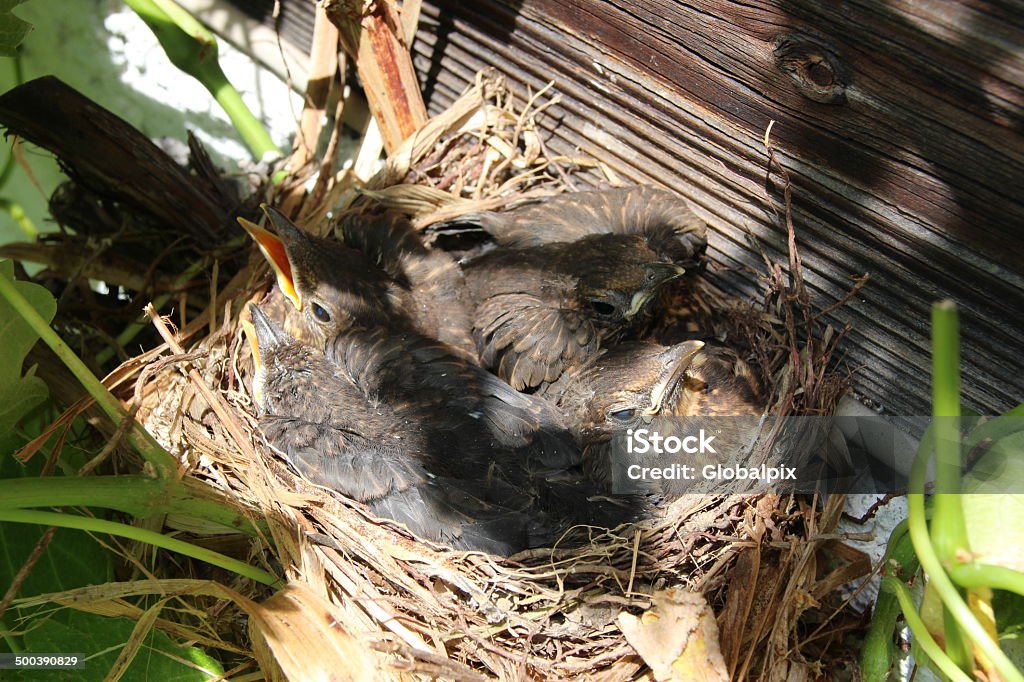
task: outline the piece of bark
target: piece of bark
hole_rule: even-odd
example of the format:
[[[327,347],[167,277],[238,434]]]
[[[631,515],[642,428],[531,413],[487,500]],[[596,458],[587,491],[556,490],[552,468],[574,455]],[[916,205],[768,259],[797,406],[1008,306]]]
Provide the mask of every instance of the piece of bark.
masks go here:
[[[719,634],[714,614],[701,594],[678,589],[669,589],[653,594],[654,606],[639,617],[623,612],[616,619],[627,640],[651,668],[657,682],[725,682],[730,679],[719,646]]]
[[[328,16],[339,29],[341,42],[347,54],[354,60],[371,110],[380,126],[386,152],[390,154],[428,119],[398,10],[392,0],[380,0],[367,4],[360,0],[328,0],[323,4]]]
[[[227,212],[207,188],[195,182],[185,169],[130,124],[54,77],[46,76],[26,83],[0,96],[0,124],[11,134],[24,138],[54,153],[67,174],[77,183],[97,195],[149,214],[159,223],[196,239],[202,245],[211,246],[224,239],[219,233],[229,222]]]

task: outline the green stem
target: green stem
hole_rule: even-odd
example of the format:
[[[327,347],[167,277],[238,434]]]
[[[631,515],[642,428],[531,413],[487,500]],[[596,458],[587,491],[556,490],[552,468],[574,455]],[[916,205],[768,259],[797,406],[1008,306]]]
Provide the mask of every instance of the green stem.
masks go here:
[[[872,614],[870,627],[862,645],[860,656],[861,679],[865,682],[884,682],[890,678],[894,663],[894,653],[893,637],[901,607],[895,594],[890,591],[880,590]],[[907,534],[905,522],[901,522],[891,533],[883,561],[883,574],[900,580],[905,583],[915,576],[919,566],[911,540]]]
[[[28,240],[35,240],[38,236],[38,230],[20,203],[4,199],[0,199],[0,209],[8,213]]]
[[[116,510],[141,518],[157,515],[176,514],[203,519],[251,534],[256,531],[245,517],[213,499],[206,499],[185,489],[181,482],[135,475],[122,476],[50,477],[33,477],[0,479],[0,509],[23,509],[37,507],[93,507]]]
[[[281,156],[280,152],[261,123],[244,103],[219,66],[216,38],[182,8],[169,0],[125,0],[127,5],[133,9],[153,31],[171,62],[180,69],[200,81],[223,108],[254,156],[261,161],[266,155]]]
[[[951,301],[945,300],[932,305],[932,390],[936,456],[935,487],[936,493],[933,498],[933,518],[930,526],[932,541],[938,555],[946,567],[961,561],[958,557],[967,555],[968,543],[960,495],[961,483],[959,336],[959,324],[957,306]],[[973,657],[956,620],[948,610],[943,610],[947,654],[963,669],[968,669]]]
[[[924,491],[926,472],[934,438],[925,434],[913,463],[909,483],[908,504],[908,524],[915,551],[922,567],[928,576],[929,583],[936,591],[944,605],[977,647],[992,663],[1006,682],[1024,682],[1024,677],[978,621],[945,571],[943,565],[932,544],[925,515],[925,498]],[[910,623],[910,612],[904,607],[904,614]]]
[[[916,643],[925,654],[939,669],[942,673],[955,682],[974,682],[972,678],[965,674],[945,653],[932,637],[920,616],[909,589],[899,579],[887,577],[881,582],[881,590],[886,591],[895,595],[902,610],[908,626],[912,632]]]
[[[985,588],[1006,590],[1024,596],[1024,573],[1002,566],[998,566],[976,563],[952,565],[949,570],[949,574],[952,580],[963,588]]]
[[[1020,431],[1024,430],[1024,419],[1019,415],[1014,415],[1012,411],[1002,416],[991,419],[972,430],[969,434],[964,446],[965,451],[969,453],[983,441],[989,440],[993,443]]]
[[[93,374],[20,293],[9,279],[0,276],[0,293],[65,364],[106,414],[117,424],[129,416],[120,403]],[[162,448],[140,424],[136,423],[127,431],[126,439],[153,468],[160,478],[175,477],[177,467],[173,457]]]
[[[213,63],[200,80],[227,114],[244,141],[258,161],[269,157],[273,158],[282,156],[280,149],[276,146],[264,127],[244,102],[239,92],[229,81],[219,66]]]
[[[225,555],[147,530],[121,523],[64,513],[21,510],[0,510],[0,521],[24,523],[70,528],[118,536],[145,543],[184,555],[211,564],[269,586],[278,587],[281,581],[271,574]]]
[[[932,528],[933,539],[940,557],[947,562],[955,561],[957,553],[968,549],[965,524],[959,495],[961,491],[960,414],[959,330],[957,308],[951,301],[942,301],[932,307],[933,412],[935,424],[935,438],[936,466],[934,508]]]

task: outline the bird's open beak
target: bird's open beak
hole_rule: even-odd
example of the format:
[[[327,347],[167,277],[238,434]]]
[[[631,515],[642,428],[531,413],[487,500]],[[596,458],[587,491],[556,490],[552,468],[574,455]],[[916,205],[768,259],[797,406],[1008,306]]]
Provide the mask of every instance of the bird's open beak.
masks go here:
[[[240,224],[256,242],[264,256],[274,269],[279,287],[298,310],[302,310],[302,299],[296,288],[291,265],[284,242],[277,236],[245,218],[240,217],[236,219]],[[277,224],[275,217],[276,211],[268,211],[272,221]]]
[[[250,320],[241,319],[241,326],[249,345],[256,369],[257,371],[262,365],[258,341],[254,325]]]
[[[635,293],[632,298],[629,309],[625,312],[623,316],[625,320],[630,321],[637,315],[651,297],[653,295],[653,291],[647,290],[642,290]]]
[[[697,340],[692,340],[672,346],[662,353],[664,371],[652,388],[650,406],[643,412],[643,416],[652,417],[656,416],[661,412],[665,399],[670,396],[685,372],[692,362],[694,357],[704,346],[704,342]]]
[[[291,337],[268,317],[260,307],[254,304],[250,304],[249,309],[252,320],[251,325],[255,340],[259,348],[264,350],[287,344],[292,341]]]
[[[625,312],[624,317],[627,321],[632,320],[643,308],[662,285],[685,274],[685,268],[671,263],[663,263],[659,262],[646,264],[644,267],[649,276],[649,280],[652,284],[644,289],[635,293],[631,300],[629,309]]]
[[[263,401],[262,387],[263,379],[264,353],[269,352],[274,348],[291,341],[291,337],[281,329],[255,304],[249,304],[251,321],[243,319],[241,323],[251,350],[254,362],[254,375],[252,386],[255,400],[258,405],[262,405]]]
[[[252,386],[254,402],[258,405],[263,405],[262,381],[255,378],[261,376],[262,362],[257,333],[253,321],[242,319],[241,324],[250,348],[254,364],[253,370],[254,372]]]

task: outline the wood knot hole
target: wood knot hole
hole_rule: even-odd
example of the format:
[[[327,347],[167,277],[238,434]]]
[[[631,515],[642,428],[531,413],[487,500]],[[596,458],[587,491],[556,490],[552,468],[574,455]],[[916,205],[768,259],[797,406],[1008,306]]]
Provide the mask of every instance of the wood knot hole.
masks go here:
[[[798,31],[778,36],[774,42],[773,52],[776,67],[790,78],[799,92],[809,99],[817,102],[831,104],[841,104],[846,102],[845,90],[849,82],[848,72],[841,57],[833,45],[823,36],[803,31]]]

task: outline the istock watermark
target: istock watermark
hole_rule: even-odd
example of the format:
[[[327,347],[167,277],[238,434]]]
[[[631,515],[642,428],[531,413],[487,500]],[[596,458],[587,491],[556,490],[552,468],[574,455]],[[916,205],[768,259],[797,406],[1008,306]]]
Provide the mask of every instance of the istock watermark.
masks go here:
[[[681,452],[693,454],[718,454],[711,443],[716,439],[715,435],[708,436],[704,429],[700,429],[698,435],[680,437],[675,435],[663,436],[659,433],[645,428],[634,430],[629,428],[626,433],[627,439],[627,451],[631,454],[677,454]]]
[[[797,493],[897,493],[906,489],[906,476],[917,450],[917,440],[933,421],[927,417],[900,417],[900,423],[910,427],[898,431],[883,417],[762,417],[701,416],[697,417],[658,417],[633,424],[612,437],[611,441],[588,448],[588,456],[602,458],[597,469],[607,471],[613,493],[675,496],[688,493],[744,493],[748,492]],[[964,493],[1024,493],[1024,417],[965,418],[960,425]]]

